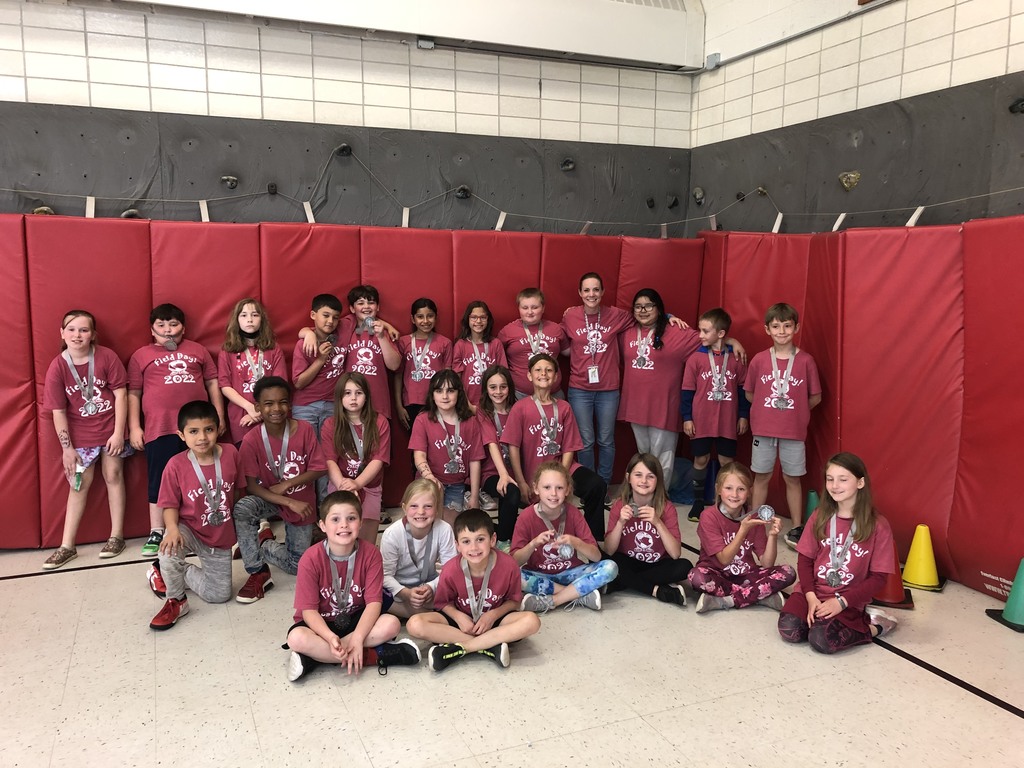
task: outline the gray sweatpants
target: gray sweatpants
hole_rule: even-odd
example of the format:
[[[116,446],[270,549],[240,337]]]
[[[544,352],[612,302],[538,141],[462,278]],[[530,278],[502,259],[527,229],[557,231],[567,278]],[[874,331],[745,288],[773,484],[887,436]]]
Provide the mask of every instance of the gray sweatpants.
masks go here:
[[[167,597],[178,597],[184,595],[186,586],[207,603],[221,603],[229,601],[232,594],[232,549],[216,549],[204,545],[186,524],[178,524],[184,545],[175,555],[160,554],[159,563],[160,571],[166,586]],[[185,560],[185,552],[193,552],[199,557],[201,567]]]

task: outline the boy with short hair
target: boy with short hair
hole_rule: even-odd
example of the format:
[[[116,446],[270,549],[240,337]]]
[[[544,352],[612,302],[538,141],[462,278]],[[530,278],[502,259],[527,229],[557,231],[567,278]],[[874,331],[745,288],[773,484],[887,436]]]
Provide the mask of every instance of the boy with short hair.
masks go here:
[[[265,591],[273,587],[269,563],[294,576],[302,555],[310,546],[316,510],[315,481],[326,474],[326,462],[315,433],[309,423],[291,418],[291,390],[288,382],[279,377],[269,376],[258,380],[253,389],[254,405],[263,423],[247,433],[242,442],[240,454],[248,495],[235,505],[234,515],[239,547],[248,579],[235,597],[238,602],[251,603],[264,598]],[[260,531],[260,521],[279,514],[285,524],[285,544],[278,542],[269,526]]]
[[[173,304],[165,303],[155,307],[149,316],[153,342],[137,350],[132,356],[127,367],[129,434],[132,448],[146,453],[151,531],[141,553],[143,557],[152,558],[158,555],[164,531],[162,509],[158,503],[162,474],[171,457],[185,450],[185,445],[179,437],[176,422],[179,411],[185,403],[208,398],[218,416],[221,434],[226,426],[223,401],[218,382],[217,367],[210,353],[204,346],[185,338],[185,316],[182,310]]]
[[[344,371],[346,354],[337,332],[341,316],[342,306],[340,300],[332,294],[322,293],[312,299],[310,316],[313,321],[313,332],[316,338],[316,351],[311,356],[305,352],[303,339],[296,343],[292,363],[292,377],[295,387],[294,399],[292,412],[295,418],[310,423],[318,439],[324,421],[333,413],[334,384]]]
[[[346,295],[352,320],[342,329],[341,340],[347,351],[346,370],[362,373],[369,384],[372,405],[390,421],[392,413],[392,402],[387,372],[398,370],[402,362],[402,355],[389,337],[387,325],[378,316],[380,298],[377,289],[371,285],[357,285]]]
[[[509,322],[498,334],[498,338],[505,347],[506,356],[518,399],[528,398],[533,391],[529,376],[529,360],[537,354],[546,353],[557,359],[560,354],[569,352],[571,343],[566,331],[559,323],[544,320],[545,300],[543,292],[538,288],[527,288],[520,291],[516,300],[521,320]],[[551,391],[560,392],[561,378],[557,370]]]
[[[684,432],[690,439],[693,458],[693,489],[695,499],[688,516],[689,521],[699,522],[704,503],[706,475],[712,447],[716,449],[722,468],[735,460],[738,436],[746,433],[749,425],[750,402],[739,394],[745,383],[746,367],[740,359],[732,356],[733,348],[725,340],[731,325],[731,317],[723,308],[714,308],[702,314],[698,321],[698,331],[702,347],[686,359],[682,384],[681,412]]]
[[[236,539],[231,512],[242,476],[238,454],[233,445],[216,443],[221,426],[220,416],[212,404],[204,400],[188,402],[178,412],[178,435],[187,447],[187,452],[172,456],[164,469],[157,502],[163,511],[164,534],[159,547],[159,560],[150,566],[147,576],[152,592],[167,601],[149,625],[154,630],[167,630],[189,611],[185,586],[208,603],[223,603],[231,598],[231,551]],[[201,567],[186,561],[186,554],[198,555]]]
[[[510,665],[509,644],[539,632],[541,622],[535,613],[519,611],[522,592],[520,569],[512,557],[497,549],[495,527],[489,515],[478,509],[468,509],[459,514],[453,526],[460,557],[449,560],[442,569],[434,600],[435,611],[413,615],[407,623],[408,634],[434,643],[428,652],[428,664],[433,671],[440,671],[469,653],[478,653],[493,660],[502,668]]]
[[[806,451],[804,443],[811,410],[821,402],[822,392],[816,366],[810,355],[794,346],[794,338],[800,327],[797,311],[787,303],[777,303],[768,308],[765,318],[765,332],[773,341],[772,347],[755,355],[748,368],[745,385],[746,399],[751,402],[750,422],[753,436],[751,468],[755,475],[751,508],[756,509],[765,503],[769,484],[777,456],[781,465],[792,526],[784,540],[790,548],[795,549],[802,532],[802,492],[801,477],[806,474]]]
[[[388,666],[417,664],[420,660],[419,650],[411,640],[393,641],[400,629],[399,618],[382,612],[383,588],[383,566],[380,552],[374,545],[358,539],[362,510],[358,497],[350,491],[334,491],[321,503],[319,525],[326,537],[323,543],[309,548],[300,560],[296,582],[294,623],[288,633],[286,646],[291,649],[287,670],[289,681],[296,681],[321,663],[346,665],[349,674],[358,673],[365,663],[377,663],[380,673],[385,674]]]

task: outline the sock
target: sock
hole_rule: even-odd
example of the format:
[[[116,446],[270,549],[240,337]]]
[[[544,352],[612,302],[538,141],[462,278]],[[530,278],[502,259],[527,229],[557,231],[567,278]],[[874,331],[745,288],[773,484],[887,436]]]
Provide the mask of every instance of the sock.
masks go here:
[[[373,648],[364,648],[364,657],[363,661],[364,665],[373,665],[377,663],[378,659],[378,651]],[[377,647],[379,650],[380,646]]]
[[[706,465],[704,468],[698,469],[694,468],[692,476],[693,478],[692,483],[696,501],[700,502],[704,502],[705,485],[708,469]]]
[[[165,532],[165,528],[161,527],[154,527],[152,528],[151,529],[151,534],[154,533],[158,533],[162,536]]]

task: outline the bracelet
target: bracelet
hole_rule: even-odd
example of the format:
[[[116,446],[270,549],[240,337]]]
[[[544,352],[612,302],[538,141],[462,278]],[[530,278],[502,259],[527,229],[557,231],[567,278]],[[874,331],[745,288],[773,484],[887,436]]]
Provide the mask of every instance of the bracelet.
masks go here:
[[[836,598],[840,605],[843,610],[846,610],[848,607],[848,602],[841,595],[837,594]]]

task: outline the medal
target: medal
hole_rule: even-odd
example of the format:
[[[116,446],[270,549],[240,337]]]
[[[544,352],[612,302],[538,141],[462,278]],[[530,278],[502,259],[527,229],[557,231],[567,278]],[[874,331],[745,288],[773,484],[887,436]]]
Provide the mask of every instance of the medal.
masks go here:
[[[89,416],[95,415],[98,411],[98,407],[96,403],[92,401],[87,401],[84,405],[84,410],[86,415]]]
[[[850,529],[846,536],[846,540],[840,549],[837,544],[837,533],[836,514],[830,518],[829,541],[830,548],[829,561],[825,576],[826,583],[833,588],[839,587],[842,582],[840,571],[846,560],[856,532],[856,520],[852,521]]]
[[[361,331],[371,335],[373,334],[374,319],[371,317],[365,317],[361,325]]]
[[[569,543],[564,543],[558,546],[558,555],[563,559],[568,559],[572,558],[575,553],[575,549]]]
[[[329,565],[332,578],[332,589],[334,598],[340,612],[347,612],[352,603],[351,589],[353,580],[355,560],[358,550],[358,538],[354,544],[353,551],[347,556],[335,556],[330,550],[326,538],[323,543],[330,562]],[[346,575],[344,586],[341,586],[335,563],[345,563],[346,569]]]
[[[453,475],[459,473],[459,465],[457,461],[450,461],[445,464],[444,471],[446,474]]]
[[[415,370],[411,372],[410,377],[413,382],[420,382],[423,380],[424,376],[423,372],[419,370]]]
[[[192,450],[188,450],[188,458],[199,481],[200,488],[204,496],[208,510],[206,523],[213,526],[219,526],[225,522],[225,516],[220,510],[223,484],[221,458],[215,445],[214,454],[215,480],[211,483],[207,481],[198,462],[197,458]]]
[[[641,355],[636,358],[636,363],[638,367],[643,368],[647,366],[648,360],[646,357]]]
[[[554,442],[548,442],[544,444],[543,449],[544,454],[548,456],[553,456],[559,453],[559,445]]]
[[[787,398],[772,398],[772,405],[775,409],[784,410],[788,409],[789,401]]]
[[[794,362],[799,350],[795,348],[792,355],[789,359],[785,374],[779,372],[774,346],[770,352],[773,380],[771,402],[772,407],[780,410],[789,409],[789,402],[788,393]]]
[[[567,516],[563,507],[559,517],[559,526],[556,532],[549,518],[540,512],[539,503],[534,505],[535,514],[542,520],[547,530],[554,532],[556,534],[555,538],[561,538],[564,534]],[[557,551],[558,556],[563,559],[571,559],[575,554],[575,549],[567,543],[558,544]]]
[[[717,401],[721,401],[725,399],[725,393],[721,391],[716,390],[711,393],[712,400]]]
[[[414,369],[411,373],[411,378],[413,382],[420,382],[428,377],[428,371],[424,370],[424,364],[427,359],[427,355],[434,335],[431,331],[428,335],[422,348],[417,352],[415,337],[410,337],[410,353]]]
[[[773,519],[775,515],[774,509],[768,505],[761,505],[756,511],[757,518],[763,521],[769,521]]]
[[[86,378],[84,381],[79,375],[68,350],[64,350],[61,355],[78,387],[84,401],[83,412],[89,417],[99,412],[99,405],[92,400],[97,393],[95,382],[95,364],[94,349],[90,346]]]
[[[651,343],[655,330],[653,327],[644,339],[642,333],[642,329],[638,327],[637,332],[637,357],[635,361],[635,366],[642,369],[647,367],[649,363],[649,359],[647,356],[649,352]]]
[[[836,588],[840,586],[841,580],[839,573],[835,570],[829,569],[826,573],[826,581],[829,586],[833,588]]]
[[[561,452],[561,447],[559,443],[556,439],[558,431],[558,408],[557,401],[553,401],[553,415],[550,421],[547,417],[542,406],[536,398],[532,398],[539,412],[541,424],[541,433],[543,440],[541,448],[542,454],[548,456],[553,456]]]
[[[729,350],[727,347],[724,352],[722,365],[720,369],[716,366],[712,350],[708,349],[707,353],[712,376],[712,388],[711,399],[714,401],[722,401],[726,399],[727,368],[729,357]]]
[[[264,359],[262,350],[257,350],[257,355],[255,361],[253,358],[249,349],[246,347],[245,352],[246,359],[252,376],[250,376],[252,383],[259,381],[264,375]]]
[[[459,560],[465,578],[468,603],[471,611],[471,615],[474,623],[478,622],[484,611],[485,601],[488,594],[488,587],[490,575],[496,561],[496,554],[492,551],[489,556],[479,593],[474,590],[468,563],[464,557]]]
[[[225,517],[223,513],[218,510],[213,510],[207,517],[207,524],[214,526],[221,526],[225,521]]]
[[[169,351],[174,351],[178,349],[178,343],[174,340],[173,336],[164,336],[163,347]]]
[[[445,445],[448,455],[448,461],[445,465],[444,470],[445,474],[454,475],[460,474],[459,450],[460,442],[460,420],[456,419],[454,427],[454,436],[449,437],[447,431],[447,426],[443,420],[439,419],[446,436]]]

